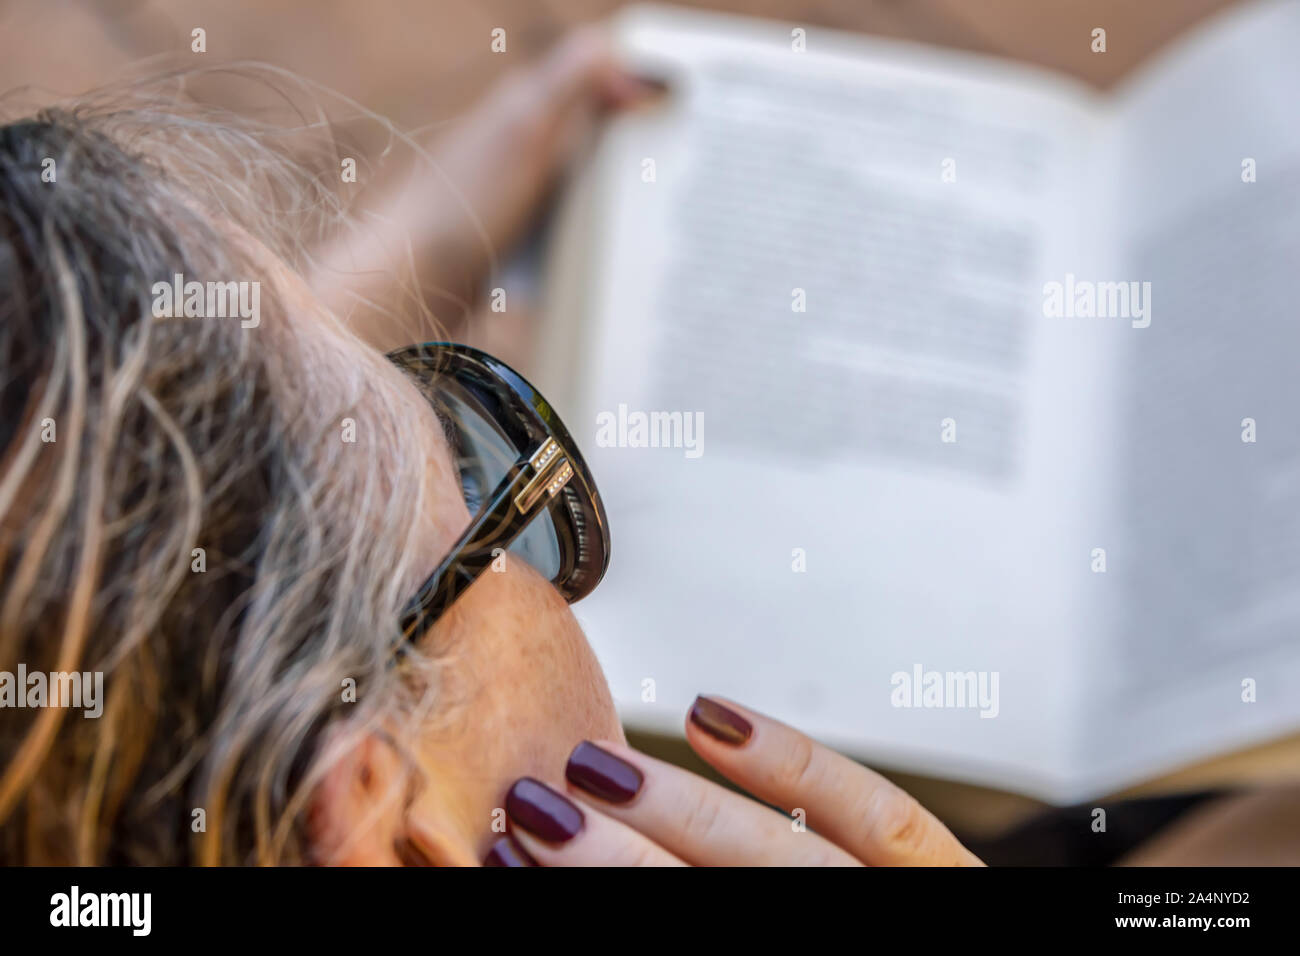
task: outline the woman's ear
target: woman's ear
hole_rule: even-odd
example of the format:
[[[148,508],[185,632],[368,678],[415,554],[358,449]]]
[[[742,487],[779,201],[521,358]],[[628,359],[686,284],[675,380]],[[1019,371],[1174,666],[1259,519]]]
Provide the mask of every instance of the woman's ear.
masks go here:
[[[420,787],[417,800],[409,799],[416,790],[415,769],[399,754],[393,744],[380,735],[369,734],[347,741],[338,733],[325,743],[324,752],[337,754],[313,794],[308,815],[308,835],[316,860],[322,864],[368,866],[430,865],[442,866],[479,865],[472,839],[456,830],[441,808],[433,787]]]

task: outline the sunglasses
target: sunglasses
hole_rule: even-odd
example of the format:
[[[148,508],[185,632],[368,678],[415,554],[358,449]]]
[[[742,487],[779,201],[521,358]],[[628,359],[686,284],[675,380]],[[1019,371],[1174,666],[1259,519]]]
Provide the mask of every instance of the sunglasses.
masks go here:
[[[503,568],[506,552],[516,555],[552,582],[568,603],[576,602],[596,588],[608,565],[610,546],[607,518],[596,485],[570,434],[547,402],[520,374],[490,355],[465,345],[433,342],[389,352],[388,359],[409,376],[433,406],[444,427],[468,510],[474,516],[463,534],[402,612],[400,627],[408,644],[422,636],[469,586],[491,567]]]

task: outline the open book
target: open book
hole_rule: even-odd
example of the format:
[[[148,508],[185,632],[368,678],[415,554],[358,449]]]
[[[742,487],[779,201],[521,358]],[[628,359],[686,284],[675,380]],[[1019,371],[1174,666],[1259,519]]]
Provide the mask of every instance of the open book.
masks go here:
[[[630,726],[676,733],[694,693],[731,695],[874,764],[976,782],[1060,802],[1089,799],[1195,760],[1300,729],[1300,87],[1300,3],[1270,3],[1231,10],[1109,96],[1040,70],[957,52],[668,7],[632,7],[616,23],[628,59],[674,85],[665,104],[613,123],[568,192],[549,248],[546,351],[533,377],[574,429],[610,511],[614,558],[602,588],[576,608]]]

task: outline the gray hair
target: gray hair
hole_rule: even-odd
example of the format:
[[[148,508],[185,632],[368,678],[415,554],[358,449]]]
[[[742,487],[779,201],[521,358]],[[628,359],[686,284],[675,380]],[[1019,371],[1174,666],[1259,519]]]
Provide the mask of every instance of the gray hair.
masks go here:
[[[331,128],[312,119],[297,130],[335,172],[314,175],[301,136],[177,98],[176,82],[101,94],[0,127],[0,670],[104,671],[107,691],[100,720],[55,707],[10,712],[0,724],[0,863],[312,863],[306,820],[312,789],[351,738],[427,714],[434,695],[436,662],[396,670],[391,664],[399,608],[414,577],[411,517],[421,509],[421,463],[409,459],[382,395],[360,375],[316,389],[301,380],[318,344],[287,333],[266,251],[302,271],[312,243],[345,220]],[[150,288],[175,274],[262,282],[262,327],[244,329],[238,320],[154,316]],[[343,443],[338,427],[347,416],[368,423],[366,448]]]

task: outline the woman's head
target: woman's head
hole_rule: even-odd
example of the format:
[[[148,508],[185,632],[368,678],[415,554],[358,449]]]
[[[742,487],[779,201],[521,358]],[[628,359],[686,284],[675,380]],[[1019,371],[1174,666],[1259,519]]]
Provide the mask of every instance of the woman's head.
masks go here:
[[[577,739],[620,735],[603,679],[565,602],[548,582],[518,561],[478,580],[398,668],[391,665],[400,611],[470,520],[438,419],[415,385],[318,303],[304,279],[312,244],[346,221],[330,178],[278,140],[278,131],[209,111],[164,109],[153,95],[45,113],[0,128],[0,672],[104,672],[102,715],[53,706],[6,712],[0,722],[0,854],[9,862],[471,862],[487,848],[495,808],[511,780],[525,773],[553,779]],[[180,279],[259,289],[257,323],[159,308],[155,285]]]

